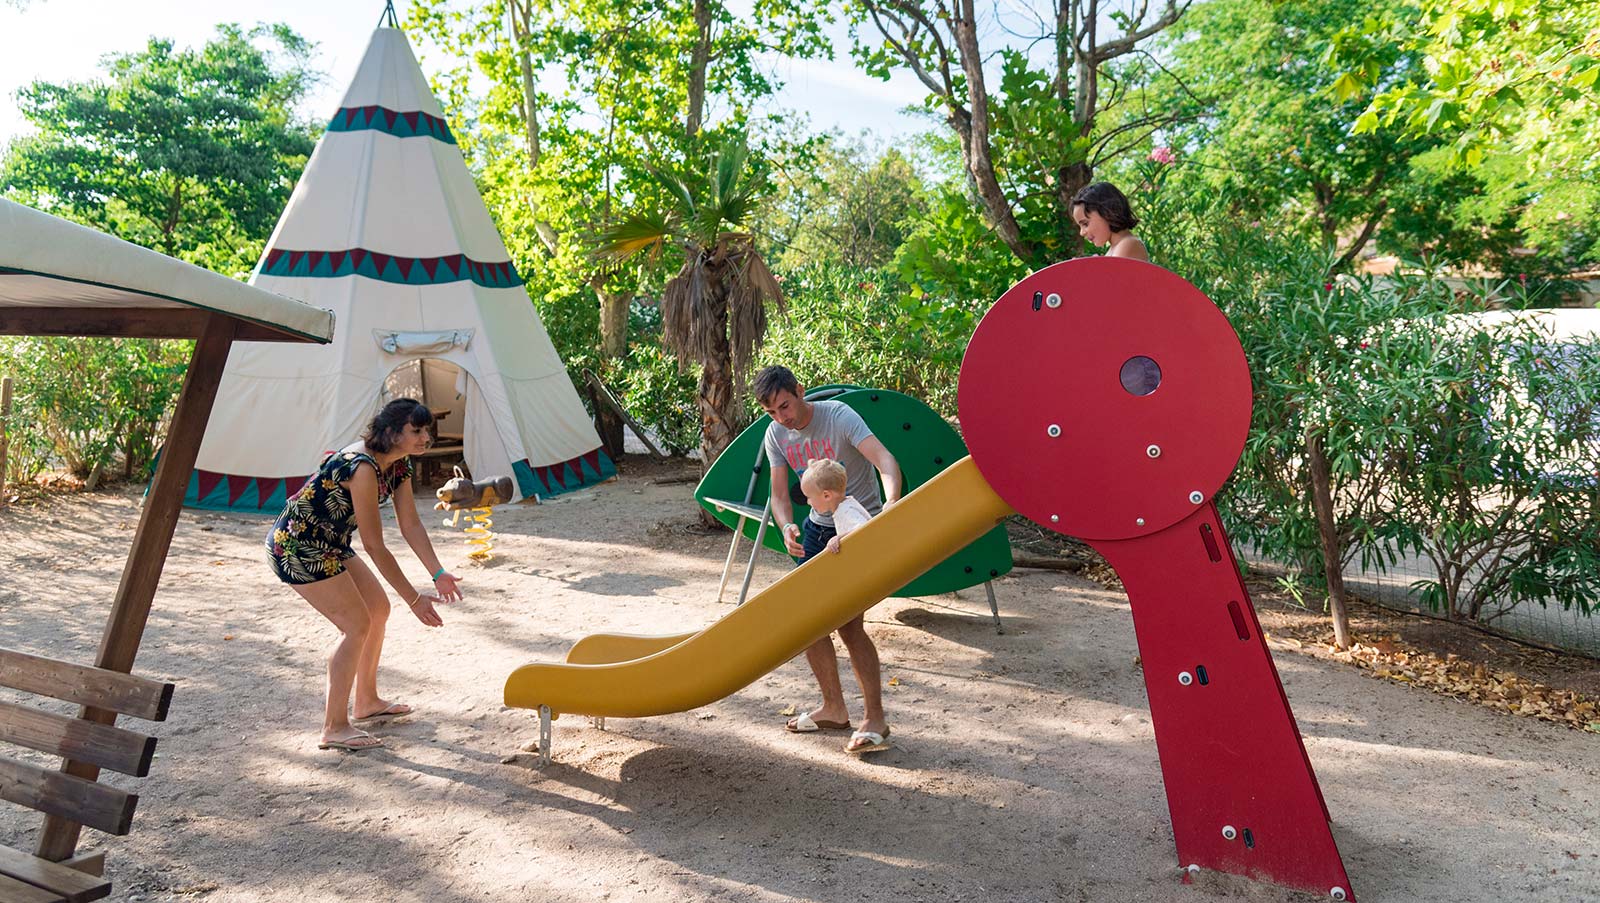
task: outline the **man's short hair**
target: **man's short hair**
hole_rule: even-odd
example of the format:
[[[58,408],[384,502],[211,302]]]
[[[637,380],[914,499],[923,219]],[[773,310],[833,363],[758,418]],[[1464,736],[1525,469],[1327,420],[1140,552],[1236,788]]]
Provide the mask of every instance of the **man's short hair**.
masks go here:
[[[818,490],[844,492],[847,484],[847,470],[841,463],[832,459],[823,458],[809,460],[802,477]]]
[[[798,396],[800,385],[794,374],[785,366],[775,365],[764,368],[756,374],[752,387],[758,402],[765,404],[780,392],[787,391]]]

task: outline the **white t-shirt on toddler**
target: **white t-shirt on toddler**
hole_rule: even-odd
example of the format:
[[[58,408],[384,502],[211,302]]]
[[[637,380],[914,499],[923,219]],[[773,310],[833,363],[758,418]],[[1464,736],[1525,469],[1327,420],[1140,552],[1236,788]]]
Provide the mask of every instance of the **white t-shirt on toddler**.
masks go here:
[[[864,506],[852,496],[846,496],[832,514],[834,528],[838,537],[843,537],[866,523],[871,519],[871,515]]]

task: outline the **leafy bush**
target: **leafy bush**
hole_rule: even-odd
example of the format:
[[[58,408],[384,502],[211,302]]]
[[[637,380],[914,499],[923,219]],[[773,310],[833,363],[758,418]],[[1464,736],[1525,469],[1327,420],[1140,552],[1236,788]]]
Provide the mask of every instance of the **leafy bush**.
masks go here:
[[[762,365],[781,363],[793,369],[804,384],[850,383],[890,389],[916,396],[947,417],[956,414],[956,389],[962,355],[979,319],[995,298],[955,301],[913,293],[894,272],[832,265],[817,265],[796,270],[783,277],[789,312],[772,323],[758,363]]]
[[[1524,601],[1552,602],[1586,611],[1600,598],[1600,535],[1593,462],[1600,458],[1595,415],[1600,386],[1596,354],[1557,350],[1534,328],[1464,329],[1448,314],[1487,310],[1494,301],[1528,308],[1545,300],[1518,281],[1460,286],[1428,267],[1413,265],[1388,277],[1327,275],[1336,255],[1302,237],[1231,216],[1229,198],[1195,195],[1166,167],[1144,166],[1134,200],[1147,222],[1159,223],[1148,239],[1154,258],[1205,290],[1229,317],[1245,349],[1255,388],[1251,429],[1238,467],[1220,499],[1233,532],[1264,555],[1306,574],[1324,574],[1324,530],[1317,517],[1318,494],[1332,510],[1331,543],[1340,570],[1358,559],[1364,570],[1383,571],[1405,553],[1431,559],[1440,577],[1413,586],[1426,603],[1455,617],[1487,622]]]
[[[160,432],[180,390],[192,343],[184,341],[85,339],[26,337],[0,341],[0,373],[13,376],[17,395],[11,425],[10,479],[30,479],[49,466],[61,466],[93,485],[120,463],[123,478],[146,475],[161,438]]]
[[[612,362],[604,377],[621,398],[624,406],[635,420],[655,433],[667,454],[682,456],[700,447],[700,419],[696,401],[697,380],[694,374],[687,370],[657,341],[645,340],[632,345],[626,358],[619,362]]]

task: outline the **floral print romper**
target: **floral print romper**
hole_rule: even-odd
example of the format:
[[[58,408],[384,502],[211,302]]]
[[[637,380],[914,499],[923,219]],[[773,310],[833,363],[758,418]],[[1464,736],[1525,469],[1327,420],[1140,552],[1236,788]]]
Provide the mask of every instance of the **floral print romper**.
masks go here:
[[[342,451],[329,456],[314,475],[295,496],[291,497],[267,536],[266,545],[274,572],[282,581],[292,584],[308,584],[336,576],[345,570],[344,562],[356,555],[350,543],[356,526],[352,500],[348,489],[341,484],[351,479],[361,465],[370,465],[379,475],[379,502],[388,499],[400,484],[411,477],[413,464],[408,456],[394,463],[388,472],[383,472],[372,457],[362,452]]]

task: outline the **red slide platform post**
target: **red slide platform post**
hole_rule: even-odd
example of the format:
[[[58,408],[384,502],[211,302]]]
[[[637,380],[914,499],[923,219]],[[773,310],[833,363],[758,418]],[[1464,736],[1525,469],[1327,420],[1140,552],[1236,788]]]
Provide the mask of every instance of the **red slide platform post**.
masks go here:
[[[1236,465],[1249,430],[1252,394],[1250,375],[1239,340],[1227,320],[1205,295],[1177,275],[1145,262],[1098,257],[1062,262],[1029,276],[1000,298],[979,325],[965,354],[958,391],[959,416],[971,454],[985,480],[1018,512],[1055,531],[1085,540],[1105,556],[1127,587],[1180,866],[1210,868],[1354,901],[1354,895],[1332,836],[1325,803],[1213,500]]]

